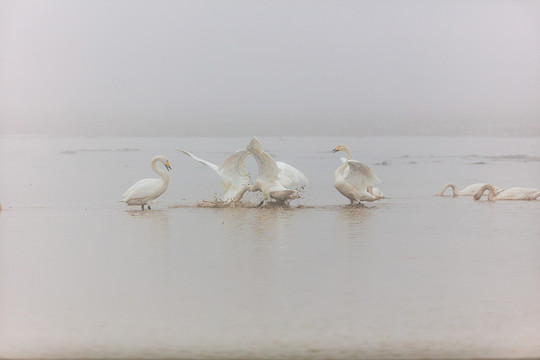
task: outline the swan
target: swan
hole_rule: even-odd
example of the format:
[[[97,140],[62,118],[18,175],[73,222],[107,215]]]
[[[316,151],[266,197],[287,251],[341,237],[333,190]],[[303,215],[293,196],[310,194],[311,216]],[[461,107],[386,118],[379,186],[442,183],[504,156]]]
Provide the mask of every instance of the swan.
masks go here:
[[[278,176],[278,181],[282,186],[287,187],[291,187],[297,189],[297,190],[310,184],[310,180],[301,171],[286,163],[278,161],[275,161],[276,166],[277,166],[279,171]]]
[[[258,138],[254,136],[246,148],[255,159],[257,163],[259,171],[258,178],[253,186],[246,185],[238,194],[234,201],[239,201],[243,196],[246,191],[261,191],[265,198],[258,206],[262,205],[266,201],[273,199],[279,202],[284,202],[298,197],[297,191],[290,188],[297,188],[309,185],[309,179],[300,171],[287,163],[276,161],[267,153],[263,149],[262,144]]]
[[[366,189],[367,192],[376,197],[379,199],[381,199],[385,198],[385,197],[383,193],[380,189],[376,187],[368,186]],[[347,159],[345,158],[340,158],[341,161],[344,165],[347,161]]]
[[[445,184],[441,191],[435,195],[439,196],[443,196],[444,192],[450,187],[453,191],[453,197],[460,196],[472,196],[476,194],[481,187],[485,185],[484,183],[478,183],[472,184],[467,186],[461,190],[459,190],[455,183],[450,182],[446,184]],[[494,186],[496,193],[503,191],[504,190],[499,188]]]
[[[151,209],[150,204],[168,189],[169,177],[167,173],[161,169],[157,168],[156,164],[158,161],[165,165],[165,168],[169,171],[171,168],[168,161],[164,156],[158,155],[151,159],[151,168],[161,177],[158,179],[153,178],[140,180],[133,185],[124,193],[120,202],[124,202],[128,205],[141,205],[142,210],[144,210],[144,205]]]
[[[249,179],[245,169],[245,160],[250,151],[244,150],[238,150],[226,158],[219,166],[196,156],[182,149],[176,149],[179,151],[187,155],[197,161],[213,169],[222,179],[221,184],[225,192],[223,197],[225,201],[229,201],[235,198],[244,186],[248,186]]]
[[[335,152],[343,151],[347,154],[347,158],[341,158],[342,165],[335,170],[334,175],[334,186],[339,192],[350,200],[352,205],[356,201],[360,203],[362,201],[373,201],[378,200],[383,196],[379,189],[372,188],[373,185],[381,181],[371,170],[368,166],[357,161],[351,159],[351,152],[346,145],[339,145],[331,151]],[[373,194],[375,189],[377,190],[377,195]]]
[[[506,189],[498,193],[496,192],[496,188],[490,184],[486,184],[480,188],[474,196],[474,200],[479,200],[487,189],[488,193],[488,200],[492,201],[497,200],[532,200],[537,199],[540,195],[540,189],[527,188],[515,187]]]

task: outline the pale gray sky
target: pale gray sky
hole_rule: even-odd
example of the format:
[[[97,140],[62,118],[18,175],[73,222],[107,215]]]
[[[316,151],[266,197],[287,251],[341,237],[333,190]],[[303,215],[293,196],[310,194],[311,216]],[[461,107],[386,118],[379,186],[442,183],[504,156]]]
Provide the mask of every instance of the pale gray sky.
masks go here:
[[[275,1],[198,1],[4,1],[0,0],[0,134],[24,133],[70,135],[150,135],[154,136],[211,135],[310,135],[435,134],[540,135],[540,1]]]

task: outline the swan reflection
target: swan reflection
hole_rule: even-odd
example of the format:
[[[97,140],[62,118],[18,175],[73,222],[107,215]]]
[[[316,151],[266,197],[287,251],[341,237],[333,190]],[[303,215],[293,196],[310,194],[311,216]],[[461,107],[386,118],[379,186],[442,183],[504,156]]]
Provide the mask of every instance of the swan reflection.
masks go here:
[[[335,210],[336,226],[336,230],[339,239],[356,240],[363,237],[362,235],[364,231],[369,231],[371,227],[371,219],[374,211],[373,207],[369,207],[362,205],[349,205],[340,207]]]

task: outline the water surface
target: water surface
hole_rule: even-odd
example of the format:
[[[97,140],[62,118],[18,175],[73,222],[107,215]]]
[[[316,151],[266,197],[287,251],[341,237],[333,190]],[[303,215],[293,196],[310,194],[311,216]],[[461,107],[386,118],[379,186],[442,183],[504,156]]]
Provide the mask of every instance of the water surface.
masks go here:
[[[199,208],[194,204],[220,196],[219,179],[212,170],[174,150],[179,146],[215,163],[250,142],[247,138],[44,138],[6,137],[0,139],[0,305],[0,357],[7,358],[323,358],[523,358],[540,356],[540,201],[493,202],[433,196],[449,180],[462,187],[474,182],[491,182],[500,187],[522,186],[540,188],[540,138],[260,138],[274,158],[300,168],[313,181],[310,189],[289,208]],[[332,175],[341,155],[330,152],[339,142],[350,146],[354,158],[368,164],[383,181],[379,186],[388,198],[362,207],[345,206],[349,202],[333,188]],[[169,189],[148,212],[116,202],[134,181],[154,175],[148,166],[151,157],[158,154],[167,155],[172,167]],[[249,158],[248,170],[256,171],[255,162]]]

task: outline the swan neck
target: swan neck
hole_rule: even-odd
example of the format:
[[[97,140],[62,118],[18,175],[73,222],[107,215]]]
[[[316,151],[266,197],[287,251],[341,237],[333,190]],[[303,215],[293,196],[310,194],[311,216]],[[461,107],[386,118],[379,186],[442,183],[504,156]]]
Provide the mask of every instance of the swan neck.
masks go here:
[[[448,183],[445,188],[444,190],[445,190],[449,187],[452,188],[452,193],[454,197],[459,195],[460,192],[456,184],[452,183]]]
[[[479,196],[478,197],[479,200],[481,198],[485,191],[488,191],[488,200],[492,201],[493,199],[494,201],[494,196],[496,193],[494,186],[489,184],[485,184],[487,185],[482,186],[478,192]]]
[[[347,160],[351,160],[352,156],[350,149],[348,147],[344,145],[343,145],[339,148],[342,149],[347,155]]]
[[[496,192],[494,186],[489,184],[484,186],[488,191],[488,200],[492,200],[494,199],[494,195]]]
[[[159,160],[158,158],[154,158],[151,163],[151,166],[154,172],[155,172],[158,174],[165,184],[168,184],[169,182],[169,177],[166,171],[157,167],[157,164],[156,164]]]
[[[446,183],[442,189],[437,195],[442,196],[443,196],[444,192],[450,187],[451,187],[453,192],[452,194],[454,197],[458,195],[459,194],[459,190],[455,184],[450,182],[448,183]]]

